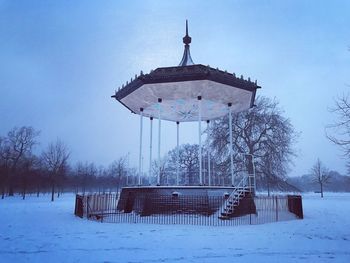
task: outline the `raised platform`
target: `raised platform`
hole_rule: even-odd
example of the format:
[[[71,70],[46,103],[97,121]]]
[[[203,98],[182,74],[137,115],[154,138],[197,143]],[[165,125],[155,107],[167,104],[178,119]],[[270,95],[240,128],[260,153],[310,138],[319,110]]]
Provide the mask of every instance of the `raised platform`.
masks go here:
[[[139,187],[123,187],[122,189],[121,196],[126,193],[146,193],[150,194],[151,193],[160,195],[164,196],[165,195],[172,195],[176,191],[179,195],[192,196],[222,196],[225,194],[229,194],[236,188],[232,187],[210,186],[141,186]]]
[[[187,213],[207,215],[211,215],[215,213],[224,205],[225,201],[236,188],[232,187],[202,186],[143,186],[139,187],[123,187],[119,200],[117,209],[126,213],[134,212],[143,216],[154,214],[181,213]],[[253,207],[255,212],[255,205],[249,207]],[[246,213],[251,211],[245,211]]]
[[[103,222],[128,223],[183,224],[208,225],[218,226],[223,225],[258,224],[265,223],[303,218],[302,197],[289,195],[279,196],[258,196],[252,197],[248,191],[239,199],[239,204],[235,203],[235,190],[226,200],[226,194],[224,191],[224,196],[216,195],[211,196],[199,195],[206,188],[212,189],[212,187],[175,187],[177,189],[185,189],[184,191],[196,189],[197,196],[180,194],[181,192],[171,192],[171,195],[166,195],[148,194],[144,191],[150,187],[129,187],[124,189],[123,198],[119,198],[119,195],[113,193],[107,194],[76,195],[75,215]],[[160,190],[167,190],[175,188],[174,187],[151,187]],[[214,187],[215,195],[225,188]]]

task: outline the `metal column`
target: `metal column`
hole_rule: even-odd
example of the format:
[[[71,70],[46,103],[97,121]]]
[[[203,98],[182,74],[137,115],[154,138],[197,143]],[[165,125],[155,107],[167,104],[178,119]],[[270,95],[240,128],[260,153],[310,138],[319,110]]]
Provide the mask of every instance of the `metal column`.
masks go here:
[[[127,157],[127,166],[126,181],[126,186],[130,185],[129,184],[129,178],[130,164],[130,152],[128,152]]]
[[[150,146],[149,163],[149,185],[151,185],[152,166],[152,148],[153,144],[152,146],[153,134],[153,117],[150,117]]]
[[[201,101],[202,97],[200,96],[198,96],[198,123],[199,147],[199,184],[202,185],[203,185],[202,174],[202,150],[201,133]]]
[[[141,185],[141,180],[142,158],[142,141],[143,125],[143,108],[140,108],[140,137],[139,154],[139,164],[138,181],[138,185]]]
[[[179,185],[179,164],[180,166],[179,161],[179,123],[178,121],[176,122],[177,126],[177,140],[176,157],[176,185]]]
[[[254,189],[253,189],[254,191],[253,196],[255,196],[256,192],[256,177],[255,170],[254,155],[252,154],[246,154],[248,155],[252,158],[251,159],[253,170],[253,181]]]
[[[208,185],[211,186],[211,174],[210,159],[210,150],[209,135],[209,122],[211,121],[207,120],[207,133],[208,147],[207,151],[208,157]]]
[[[233,150],[232,133],[232,103],[228,103],[229,113],[229,127],[230,151],[230,156],[231,180],[232,186],[234,186],[234,178],[233,161]]]
[[[158,167],[159,165],[158,169],[157,184],[159,187],[160,183],[161,165],[160,160],[160,156],[161,138],[161,105],[162,99],[160,98],[158,98]]]

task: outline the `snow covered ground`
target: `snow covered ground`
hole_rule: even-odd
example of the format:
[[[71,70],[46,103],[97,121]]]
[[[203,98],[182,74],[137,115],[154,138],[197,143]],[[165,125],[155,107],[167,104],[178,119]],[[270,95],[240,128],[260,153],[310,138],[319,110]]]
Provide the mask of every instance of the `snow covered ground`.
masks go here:
[[[307,194],[303,196],[304,213],[305,219],[258,225],[246,225],[230,227],[226,226],[217,227],[174,225],[127,224],[101,223],[78,218],[73,215],[74,205],[74,195],[66,194],[53,203],[49,201],[50,196],[36,197],[28,197],[27,201],[17,197],[0,200],[0,262],[144,262],[249,262],[350,262],[350,194],[326,193],[324,200],[315,194]]]

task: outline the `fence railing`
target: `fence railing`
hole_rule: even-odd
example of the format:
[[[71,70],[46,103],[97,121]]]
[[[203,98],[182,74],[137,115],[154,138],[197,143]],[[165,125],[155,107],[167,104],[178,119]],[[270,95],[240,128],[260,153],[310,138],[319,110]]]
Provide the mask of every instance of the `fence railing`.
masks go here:
[[[84,214],[84,196],[80,195],[76,195],[75,206],[75,211],[74,213],[75,215],[80,217],[83,218]]]
[[[255,197],[247,196],[241,200],[240,204],[230,218],[224,219],[220,219],[221,214],[225,213],[226,199],[220,196],[165,196],[145,195],[141,198],[127,198],[123,200],[119,200],[117,194],[97,194],[93,195],[77,195],[76,200],[75,215],[102,222],[121,223],[140,223],[163,224],[189,224],[194,225],[223,226],[241,225],[248,224],[259,224],[297,219],[302,219],[303,217],[301,196],[271,196],[273,197],[261,196]]]

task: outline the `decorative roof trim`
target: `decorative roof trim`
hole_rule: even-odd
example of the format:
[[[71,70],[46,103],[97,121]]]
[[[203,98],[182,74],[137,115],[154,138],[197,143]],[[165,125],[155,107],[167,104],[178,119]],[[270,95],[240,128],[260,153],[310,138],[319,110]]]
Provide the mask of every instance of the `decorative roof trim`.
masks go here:
[[[216,82],[234,87],[253,92],[255,97],[256,88],[257,89],[262,87],[258,86],[256,81],[254,82],[250,81],[250,77],[246,81],[242,75],[239,79],[234,73],[231,73],[199,64],[195,65],[189,66],[167,67],[158,68],[148,74],[141,74],[140,76],[136,76],[134,80],[131,80],[131,83],[127,82],[125,86],[117,91],[115,93],[112,97],[120,101],[122,99],[139,88],[140,87],[145,84],[154,84],[161,83],[178,82],[202,80],[208,80]],[[252,104],[254,101],[252,98]]]

